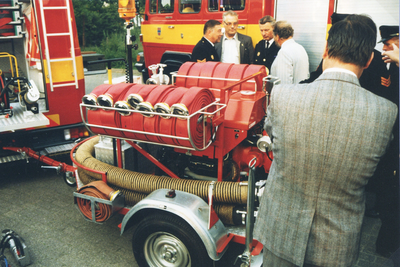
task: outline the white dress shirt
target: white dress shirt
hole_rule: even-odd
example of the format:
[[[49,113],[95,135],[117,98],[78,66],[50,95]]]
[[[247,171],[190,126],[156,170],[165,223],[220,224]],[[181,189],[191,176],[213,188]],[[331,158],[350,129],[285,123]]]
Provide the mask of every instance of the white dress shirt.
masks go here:
[[[283,43],[271,67],[271,75],[278,77],[281,81],[281,84],[296,84],[305,79],[309,78],[309,62],[307,53],[303,47],[299,44],[295,42],[293,38],[291,38]]]
[[[240,43],[237,38],[237,34],[235,34],[235,36],[230,39],[224,35],[223,38],[221,57],[221,62],[226,63],[232,63],[239,64],[240,62],[239,53],[239,49]]]
[[[267,48],[267,41],[269,43],[268,46],[268,48],[272,46],[271,45],[275,42],[274,41],[273,37],[272,39],[268,41],[266,40],[265,44],[265,48]]]

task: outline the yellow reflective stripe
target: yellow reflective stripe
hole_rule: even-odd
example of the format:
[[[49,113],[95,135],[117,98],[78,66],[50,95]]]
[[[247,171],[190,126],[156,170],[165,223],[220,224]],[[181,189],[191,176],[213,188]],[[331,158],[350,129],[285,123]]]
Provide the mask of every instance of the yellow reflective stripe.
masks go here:
[[[72,60],[67,60],[69,61],[60,61],[52,62],[50,63],[51,67],[52,79],[53,83],[64,82],[72,82],[75,80]],[[78,56],[77,58],[76,56],[76,64],[77,70],[78,80],[80,80],[84,78],[83,62],[82,56]],[[43,62],[45,69],[45,73],[47,74],[48,73],[46,60],[44,60]],[[50,82],[46,74],[46,83]]]
[[[171,44],[190,45],[194,45],[202,38],[203,34],[203,24],[174,24],[172,20],[171,23],[165,24],[148,24],[142,25],[143,42],[148,43]],[[240,26],[244,26],[246,29],[238,29],[239,33],[251,36],[254,47],[262,38],[259,28],[258,24],[240,24]],[[158,35],[159,29],[160,27],[160,35]]]
[[[59,114],[54,114],[50,115],[46,115],[47,117],[53,121],[58,125],[60,125],[60,118]]]

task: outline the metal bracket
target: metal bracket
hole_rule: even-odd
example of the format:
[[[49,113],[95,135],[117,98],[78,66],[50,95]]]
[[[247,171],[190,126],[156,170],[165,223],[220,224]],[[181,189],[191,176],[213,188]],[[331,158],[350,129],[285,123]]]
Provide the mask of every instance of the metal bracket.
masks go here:
[[[121,194],[116,196],[114,200],[112,200],[112,201],[94,197],[83,194],[77,193],[78,192],[73,192],[74,197],[74,201],[78,210],[80,210],[77,204],[76,198],[82,198],[90,201],[91,205],[91,207],[92,219],[90,220],[83,215],[85,219],[99,224],[102,224],[98,222],[96,220],[96,213],[95,215],[97,203],[101,203],[112,206],[112,214],[113,214],[123,208],[124,208],[125,204],[125,199],[124,195]]]

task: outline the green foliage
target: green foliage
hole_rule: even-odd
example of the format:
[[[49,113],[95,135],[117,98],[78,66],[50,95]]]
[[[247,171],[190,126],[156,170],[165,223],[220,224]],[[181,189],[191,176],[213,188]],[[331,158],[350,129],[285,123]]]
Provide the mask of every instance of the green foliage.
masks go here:
[[[102,41],[99,46],[95,46],[85,47],[84,51],[94,51],[97,53],[105,55],[105,59],[120,58],[127,59],[127,51],[125,43],[125,34],[119,33],[113,33],[109,35],[106,34],[105,38]],[[136,61],[136,56],[139,51],[143,51],[142,47],[138,47],[140,48],[137,50],[132,49],[132,53],[133,65]],[[124,62],[112,62],[112,68],[125,68]],[[136,30],[136,33],[132,32],[131,34],[139,35]]]
[[[136,1],[137,4],[136,9],[137,7],[137,12],[142,15],[144,14],[145,8],[145,4],[146,0],[138,0],[140,1]]]
[[[118,9],[118,0],[73,0],[73,4],[80,46],[82,51],[93,51],[105,55],[105,59],[118,58],[127,58],[126,53],[127,53],[125,37],[126,39],[126,30],[123,19],[119,18]],[[132,49],[132,56],[133,62],[135,62],[137,53],[143,51],[140,41],[139,43],[140,28],[131,29],[131,34],[136,36],[137,41],[135,41],[139,46],[139,50]],[[124,62],[112,62],[112,68],[125,68]]]
[[[116,33],[116,34],[124,32],[124,19],[119,18],[118,9],[118,0],[110,0],[106,1],[102,0],[73,0],[73,4],[78,34],[79,42],[81,47],[92,46],[98,46],[106,36]]]

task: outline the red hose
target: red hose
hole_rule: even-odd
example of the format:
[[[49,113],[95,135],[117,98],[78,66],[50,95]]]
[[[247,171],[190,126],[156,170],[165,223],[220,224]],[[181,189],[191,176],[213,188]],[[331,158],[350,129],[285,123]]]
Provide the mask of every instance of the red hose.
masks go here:
[[[142,88],[146,86],[146,85],[139,84],[135,84],[128,90],[122,98],[122,100],[116,102],[120,102],[121,106],[125,106],[125,108],[136,109],[138,103],[132,100],[134,97],[132,96],[138,95]],[[129,113],[128,112],[125,116],[121,116],[120,121],[121,127],[127,129],[128,129],[131,124],[133,114]],[[136,135],[133,133],[127,132],[123,132],[124,137],[136,139]],[[136,97],[137,101],[139,101],[140,100]]]
[[[197,77],[195,78],[187,78],[186,82],[184,86],[188,88],[195,86],[197,87],[199,83],[200,78],[198,78],[202,69],[205,64],[206,63],[195,63],[190,69],[187,75]]]
[[[113,200],[116,195],[118,195],[119,191],[115,191],[104,182],[102,181],[94,181],[82,187],[78,191],[78,193],[106,200]],[[105,221],[111,217],[112,213],[112,206],[107,204],[96,202],[95,219],[97,222],[101,222]],[[92,220],[91,200],[86,199],[77,197],[77,204],[80,210],[85,217]]]
[[[257,91],[261,91],[263,84],[263,78],[267,76],[268,74],[268,70],[262,65],[249,65],[249,66],[245,71],[243,75],[243,78],[258,72],[262,73],[261,74],[255,77],[254,80],[257,87]],[[254,87],[254,83],[248,82],[246,82],[241,85],[241,90],[244,91],[248,90],[250,91],[254,91],[255,85]]]
[[[177,74],[179,75],[186,76],[187,76],[191,68],[195,63],[196,62],[186,62],[180,67]],[[180,87],[186,87],[186,82],[188,78],[178,77],[177,77],[175,81],[175,86]]]
[[[204,65],[200,72],[200,76],[204,78],[200,79],[199,80],[198,85],[199,87],[210,88],[212,87],[212,79],[206,79],[209,77],[214,77],[216,67],[220,64],[223,64],[219,62],[208,61],[210,62],[203,63]]]
[[[143,131],[144,129],[144,116],[139,113],[134,113],[129,116],[131,118],[129,122],[130,124],[125,125],[127,129],[139,131]],[[147,85],[143,87],[142,87],[139,93],[138,93],[142,98],[144,103],[147,99],[149,95],[152,91],[154,89],[160,85]],[[135,139],[146,140],[147,140],[146,136],[144,134],[134,133]]]
[[[111,87],[104,93],[99,96],[98,95],[97,101],[100,106],[104,106],[113,107],[115,102],[117,101],[121,94],[122,95],[124,96],[125,92],[131,88],[133,84],[122,83],[118,83],[120,84],[111,85]]]
[[[205,132],[205,137],[206,144],[211,137],[211,125],[207,124],[204,129],[202,120],[199,121],[201,114],[198,113],[190,118],[190,125],[188,130],[187,124],[187,120],[177,119],[175,129],[175,136],[184,137],[189,137],[189,130],[193,142],[197,148],[203,147],[203,137]],[[180,101],[179,106],[186,107],[190,115],[194,114],[195,112],[208,105],[215,101],[214,95],[209,89],[197,87],[192,87],[185,93]],[[187,146],[191,147],[192,145],[189,141],[181,140],[176,140],[177,145]],[[213,106],[206,111],[211,112],[214,108]]]
[[[93,89],[91,93],[83,96],[82,102],[86,104],[95,104],[97,101],[98,96],[106,92],[112,85],[106,84],[102,84]],[[93,103],[91,102],[92,100],[93,102]]]
[[[153,90],[149,95],[146,101],[146,102],[152,109],[154,112],[154,106],[173,90],[176,88],[170,85],[161,85]],[[144,120],[143,121],[143,129],[145,132],[152,133],[158,133],[158,122],[157,118],[161,118],[158,116],[150,116],[152,117],[145,116]],[[150,141],[158,142],[159,140],[158,136],[146,135],[147,139]]]
[[[235,79],[240,80],[245,77],[244,74],[244,73],[249,66],[250,65],[244,64],[234,64],[229,70],[228,79]],[[241,84],[232,88],[232,91],[240,91],[241,87]],[[236,81],[227,81],[226,86],[232,85],[236,83]]]
[[[156,119],[158,121],[158,125],[156,124],[158,128],[158,132],[161,134],[168,135],[174,135],[175,133],[175,128],[176,120],[178,120],[174,117],[171,117],[167,119],[162,118],[158,115]],[[167,95],[165,100],[162,101],[164,105],[168,108],[169,112],[167,113],[170,113],[170,107],[174,104],[179,102],[188,89],[183,87],[176,87],[171,93]],[[164,137],[159,137],[159,141],[162,143],[170,144],[174,144],[174,143],[173,139]]]
[[[221,79],[213,79],[212,82],[211,87],[214,88],[223,88],[227,85],[227,81],[223,79],[229,78],[228,77],[229,73],[231,69],[235,64],[233,63],[222,63],[218,65],[217,65],[214,71],[214,78],[223,78]],[[217,90],[216,91],[218,94],[216,97],[220,98],[219,93],[221,91]]]

